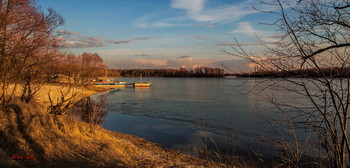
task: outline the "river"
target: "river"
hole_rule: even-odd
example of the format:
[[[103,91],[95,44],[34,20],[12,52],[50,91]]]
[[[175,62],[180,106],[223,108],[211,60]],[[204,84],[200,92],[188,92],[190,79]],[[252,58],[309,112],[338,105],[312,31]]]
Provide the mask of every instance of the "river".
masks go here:
[[[153,81],[152,88],[124,88],[119,91],[107,94],[107,108],[109,112],[103,124],[104,128],[111,130],[134,135],[159,144],[167,148],[178,150],[190,154],[194,154],[196,150],[203,148],[203,144],[207,144],[215,150],[222,151],[228,148],[232,149],[231,143],[234,139],[234,149],[236,153],[243,153],[246,151],[253,151],[267,154],[273,151],[273,147],[270,145],[261,141],[268,136],[273,136],[271,127],[266,122],[266,118],[271,117],[282,117],[270,102],[271,98],[290,102],[297,99],[290,93],[286,93],[265,87],[278,80],[278,79],[230,78],[143,78],[144,81]],[[139,78],[120,78],[121,81],[132,82],[138,82]]]

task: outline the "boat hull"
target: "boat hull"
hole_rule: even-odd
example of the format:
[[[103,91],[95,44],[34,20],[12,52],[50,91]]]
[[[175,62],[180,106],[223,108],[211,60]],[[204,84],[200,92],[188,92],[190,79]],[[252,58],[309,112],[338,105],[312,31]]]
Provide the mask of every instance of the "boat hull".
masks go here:
[[[149,83],[135,83],[132,85],[136,88],[137,87],[149,87],[152,85]]]
[[[93,86],[97,87],[110,88],[125,88],[125,85],[95,85]]]

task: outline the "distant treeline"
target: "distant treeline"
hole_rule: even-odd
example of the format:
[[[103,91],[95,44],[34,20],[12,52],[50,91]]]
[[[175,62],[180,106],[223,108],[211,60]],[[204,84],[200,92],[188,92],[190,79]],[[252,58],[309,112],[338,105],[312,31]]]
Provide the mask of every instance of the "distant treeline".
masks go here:
[[[197,67],[199,68],[189,69],[184,68],[176,69],[109,69],[108,72],[108,76],[113,76],[134,77],[139,77],[142,73],[142,76],[147,77],[223,77],[225,76],[224,71],[224,69],[217,68],[203,67]]]
[[[236,76],[241,77],[264,77],[281,78],[292,77],[309,78],[316,77],[314,78],[322,77],[337,78],[346,77],[346,78],[350,77],[350,68],[346,68],[332,67],[333,68],[327,67],[329,68],[322,68],[318,69],[314,68],[306,69],[291,70],[287,71],[279,71],[275,70],[267,71],[259,71],[247,73],[244,73],[236,74]]]

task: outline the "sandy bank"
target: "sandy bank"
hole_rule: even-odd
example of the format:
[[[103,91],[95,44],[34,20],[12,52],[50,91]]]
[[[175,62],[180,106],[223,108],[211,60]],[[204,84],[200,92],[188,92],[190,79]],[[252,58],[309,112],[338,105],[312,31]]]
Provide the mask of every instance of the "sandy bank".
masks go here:
[[[35,85],[34,88],[40,88],[37,94],[36,93],[35,101],[40,104],[44,107],[48,107],[50,103],[49,99],[49,95],[50,97],[53,101],[55,103],[60,100],[62,94],[66,94],[64,96],[68,98],[73,96],[74,94],[73,104],[83,98],[86,97],[96,94],[100,92],[108,91],[110,89],[106,88],[105,88],[90,86],[75,85],[69,86],[68,84],[44,83],[46,84]],[[13,95],[19,97],[21,92],[20,87],[18,85],[13,93]],[[12,92],[14,85],[10,85],[8,91],[8,93]]]
[[[60,99],[61,94],[69,93],[65,96],[69,98],[74,94],[75,94],[73,101],[76,102],[83,98],[83,97],[87,97],[102,91],[108,91],[108,89],[101,88],[97,88],[92,86],[86,87],[88,86],[72,86],[70,87],[65,85],[51,84],[46,84],[42,85],[40,90],[38,93],[37,99],[38,103],[40,103],[44,106],[48,106],[50,102],[49,101],[49,95],[53,101],[56,101]]]

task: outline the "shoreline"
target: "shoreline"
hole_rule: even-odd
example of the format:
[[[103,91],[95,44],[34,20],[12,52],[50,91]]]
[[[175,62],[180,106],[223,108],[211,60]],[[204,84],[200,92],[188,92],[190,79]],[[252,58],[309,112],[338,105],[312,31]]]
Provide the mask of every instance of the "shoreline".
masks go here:
[[[66,90],[69,86],[62,84],[57,85],[45,84],[39,94],[37,103],[31,105],[15,100],[7,107],[0,109],[0,132],[4,138],[0,139],[0,167],[47,167],[51,166],[58,167],[224,167],[234,167],[232,166],[201,159],[172,150],[164,148],[157,144],[148,141],[142,138],[105,129],[98,125],[93,125],[71,118],[61,115],[56,116],[47,112],[45,107],[50,103],[46,99],[49,93],[54,97],[59,95],[60,92]],[[85,97],[109,90],[110,89],[99,89],[88,87],[80,86],[75,88],[80,94],[78,101]],[[34,160],[21,160],[11,158],[15,153],[20,155],[29,154],[37,159]]]

